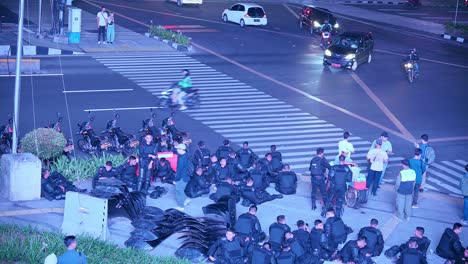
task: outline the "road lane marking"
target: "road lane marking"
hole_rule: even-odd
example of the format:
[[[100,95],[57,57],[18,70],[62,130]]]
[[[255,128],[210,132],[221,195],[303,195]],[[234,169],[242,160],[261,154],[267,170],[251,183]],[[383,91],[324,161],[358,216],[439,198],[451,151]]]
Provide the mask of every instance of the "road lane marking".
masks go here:
[[[468,136],[461,136],[457,137],[449,137],[437,138],[431,139],[431,142],[438,142],[455,141],[461,141],[468,140]]]
[[[299,15],[295,12],[293,11],[289,5],[285,4],[282,5],[294,16],[298,19],[299,19]]]
[[[40,74],[21,74],[21,77],[38,77],[55,76],[62,76],[65,74],[59,73],[52,73],[48,74],[46,73],[42,74],[38,73]],[[0,77],[14,77],[17,75],[13,74],[1,74]]]
[[[141,110],[150,109],[154,109],[161,108],[158,106],[146,106],[144,107],[137,107],[119,108],[110,108],[92,109],[86,109],[82,111],[87,112],[94,112],[111,111],[115,111],[132,110]]]
[[[63,91],[63,93],[86,93],[103,92],[122,92],[133,91],[132,87],[131,89],[117,89],[99,90],[73,90]]]
[[[417,15],[415,16],[419,15],[422,16],[429,15],[426,13],[418,13],[410,12],[407,12],[403,13],[398,13],[396,14],[405,15]]]
[[[381,110],[390,120],[402,133],[410,139],[414,141],[416,141],[416,140],[412,135],[406,128],[399,120],[372,91],[362,80],[356,73],[352,72],[350,74],[351,76],[355,81],[366,93],[370,98]]]
[[[64,212],[64,208],[39,208],[37,209],[28,209],[22,210],[4,211],[0,212],[0,217],[9,216],[29,215],[36,214],[55,213],[62,213]]]

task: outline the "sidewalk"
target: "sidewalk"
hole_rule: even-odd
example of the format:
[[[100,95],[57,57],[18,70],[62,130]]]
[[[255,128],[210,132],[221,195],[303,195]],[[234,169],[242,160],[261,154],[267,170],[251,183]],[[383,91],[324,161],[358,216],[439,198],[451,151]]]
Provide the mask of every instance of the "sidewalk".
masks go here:
[[[414,232],[415,226],[423,226],[426,230],[426,235],[432,242],[428,252],[428,263],[444,263],[434,252],[437,246],[441,235],[445,228],[451,228],[452,224],[460,219],[459,215],[462,210],[462,200],[437,193],[425,192],[420,196],[420,208],[413,210],[413,216],[409,222],[399,222],[393,217],[394,209],[395,194],[393,185],[384,184],[376,197],[371,197],[366,205],[358,210],[345,207],[343,219],[354,231],[347,239],[354,239],[361,227],[368,226],[371,218],[377,218],[384,236],[385,244],[385,250],[394,245],[404,243]],[[63,220],[63,214],[59,212],[49,213],[45,210],[57,211],[64,206],[64,201],[54,201],[50,202],[44,199],[36,201],[12,202],[0,199],[1,214],[8,212],[14,216],[0,216],[0,223],[13,223],[36,226],[41,229],[59,231]],[[268,232],[268,226],[275,221],[275,217],[279,214],[286,214],[287,222],[294,230],[296,221],[301,219],[310,225],[316,219],[321,219],[319,210],[310,211],[310,182],[304,182],[299,179],[297,194],[286,196],[282,199],[276,200],[259,205],[258,216],[263,229]],[[128,219],[120,217],[109,219],[109,228],[110,234],[108,241],[123,247],[123,244],[133,229]],[[164,210],[176,207],[173,185],[165,185],[169,192],[160,199],[147,198],[147,205],[156,206]],[[171,256],[178,247],[179,243],[176,236],[172,236],[149,253],[162,256]],[[192,200],[191,203],[185,208],[185,212],[194,216],[203,216],[202,207],[212,202],[206,196]],[[391,264],[390,260],[383,255],[374,260],[380,264]],[[468,231],[464,230],[461,234],[461,239],[465,244],[468,239]],[[243,213],[248,209],[238,204],[237,207],[237,215]],[[26,209],[39,209],[34,211],[30,210],[26,215],[18,211]],[[80,187],[87,187],[87,182],[80,184]],[[271,193],[276,193],[271,186],[268,190]]]
[[[139,51],[144,52],[174,52],[174,49],[163,43],[154,39],[147,38],[140,34],[134,32],[119,25],[119,18],[117,15],[115,29],[116,39],[114,44],[104,44],[98,45],[97,40],[97,36],[96,15],[83,11],[82,10],[81,39],[79,44],[64,44],[54,43],[51,36],[42,39],[36,37],[38,26],[38,9],[39,11],[38,1],[31,1],[25,8],[25,18],[29,20],[24,23],[25,30],[23,39],[26,45],[50,47],[56,49],[69,50],[78,52],[95,53]],[[42,1],[43,5],[42,10],[42,32],[50,31],[52,27],[51,1]],[[17,27],[15,33],[12,29],[10,33],[6,32],[0,34],[0,43],[10,42],[9,45],[16,45],[17,31]],[[4,0],[0,4],[17,15],[19,6],[19,1],[11,0]],[[67,32],[67,24],[63,30]],[[12,39],[16,41],[11,43]]]

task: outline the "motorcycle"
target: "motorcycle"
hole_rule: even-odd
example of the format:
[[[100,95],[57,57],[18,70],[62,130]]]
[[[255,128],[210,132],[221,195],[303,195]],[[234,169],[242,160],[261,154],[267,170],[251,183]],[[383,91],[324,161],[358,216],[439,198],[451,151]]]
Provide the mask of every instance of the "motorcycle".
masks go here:
[[[57,113],[57,121],[53,124],[51,124],[45,128],[51,128],[58,132],[63,134],[63,132],[61,128],[61,123],[63,122],[63,118],[60,113]],[[71,154],[74,149],[74,147],[72,139],[67,139],[67,142],[63,152],[63,156],[64,154],[70,161],[71,157]]]
[[[172,100],[173,93],[175,88],[178,85],[176,81],[169,89],[162,91],[160,96],[159,97],[159,107],[162,108],[174,107],[178,107],[178,103],[174,104]],[[198,89],[195,89],[191,88],[187,94],[183,97],[183,101],[184,101],[186,106],[190,108],[192,108],[196,107],[200,105],[200,97]]]
[[[128,134],[122,131],[120,127],[117,126],[117,122],[120,118],[120,114],[114,113],[114,119],[108,121],[106,125],[106,130],[102,131],[102,134],[107,134],[110,144],[109,150],[117,152],[129,156],[133,154],[135,149],[139,144],[139,141],[135,139],[135,135]]]
[[[91,155],[98,155],[102,153],[112,146],[106,137],[98,137],[95,133],[91,125],[94,120],[94,117],[89,115],[88,121],[77,124],[79,129],[78,135],[82,135],[82,138],[78,140],[78,148],[83,152],[87,153]]]
[[[331,44],[332,34],[330,31],[323,31],[321,34],[321,41],[320,45],[323,49],[327,49]]]
[[[403,66],[409,82],[412,83],[416,77],[416,74],[414,69],[415,65],[415,62],[413,61],[406,61]]]
[[[9,117],[7,125],[0,126],[0,155],[5,154],[11,153],[12,147],[13,126],[13,119]]]
[[[170,117],[163,119],[161,127],[161,130],[164,137],[165,134],[169,140],[169,142],[172,146],[174,141],[180,142],[183,143],[188,146],[192,141],[189,134],[185,132],[179,131],[175,125],[174,119],[173,116],[173,112]]]

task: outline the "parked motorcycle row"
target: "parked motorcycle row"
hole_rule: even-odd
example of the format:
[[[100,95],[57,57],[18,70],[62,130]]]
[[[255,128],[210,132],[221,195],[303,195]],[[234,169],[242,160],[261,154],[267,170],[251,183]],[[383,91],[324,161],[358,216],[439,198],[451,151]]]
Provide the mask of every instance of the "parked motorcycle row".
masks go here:
[[[88,120],[77,124],[78,130],[76,134],[80,136],[76,143],[79,150],[90,155],[100,155],[106,152],[111,152],[120,153],[125,156],[134,155],[140,142],[136,135],[126,133],[117,125],[120,118],[119,113],[114,113],[113,118],[106,122],[105,129],[99,133],[96,133],[92,125],[96,118],[88,111]],[[151,118],[143,120],[143,126],[140,130],[141,138],[148,134],[153,135],[155,143],[162,141],[166,141],[169,150],[175,140],[189,145],[191,141],[189,134],[178,130],[175,125],[173,114],[169,117],[163,119],[159,128],[156,124],[156,113],[151,109]],[[0,155],[11,153],[12,139],[12,119],[10,118],[7,124],[0,127]],[[61,124],[63,121],[63,117],[57,113],[57,121],[45,127],[51,128],[63,134]],[[74,145],[72,140],[68,139],[63,154],[70,159],[74,150]]]

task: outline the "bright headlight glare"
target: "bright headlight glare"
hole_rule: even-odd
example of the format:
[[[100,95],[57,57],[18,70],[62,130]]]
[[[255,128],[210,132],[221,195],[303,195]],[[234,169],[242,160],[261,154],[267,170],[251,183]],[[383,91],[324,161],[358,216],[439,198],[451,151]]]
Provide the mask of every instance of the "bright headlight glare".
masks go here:
[[[319,23],[316,21],[313,22],[314,27],[321,27],[320,23]]]
[[[337,22],[334,26],[334,28],[339,28],[339,24]]]
[[[413,64],[409,63],[407,63],[406,66],[408,68],[412,68],[413,66]]]
[[[345,59],[354,59],[355,58],[355,54],[349,54],[345,56]]]
[[[331,51],[327,49],[326,51],[325,49],[325,56],[332,56],[332,55]]]

